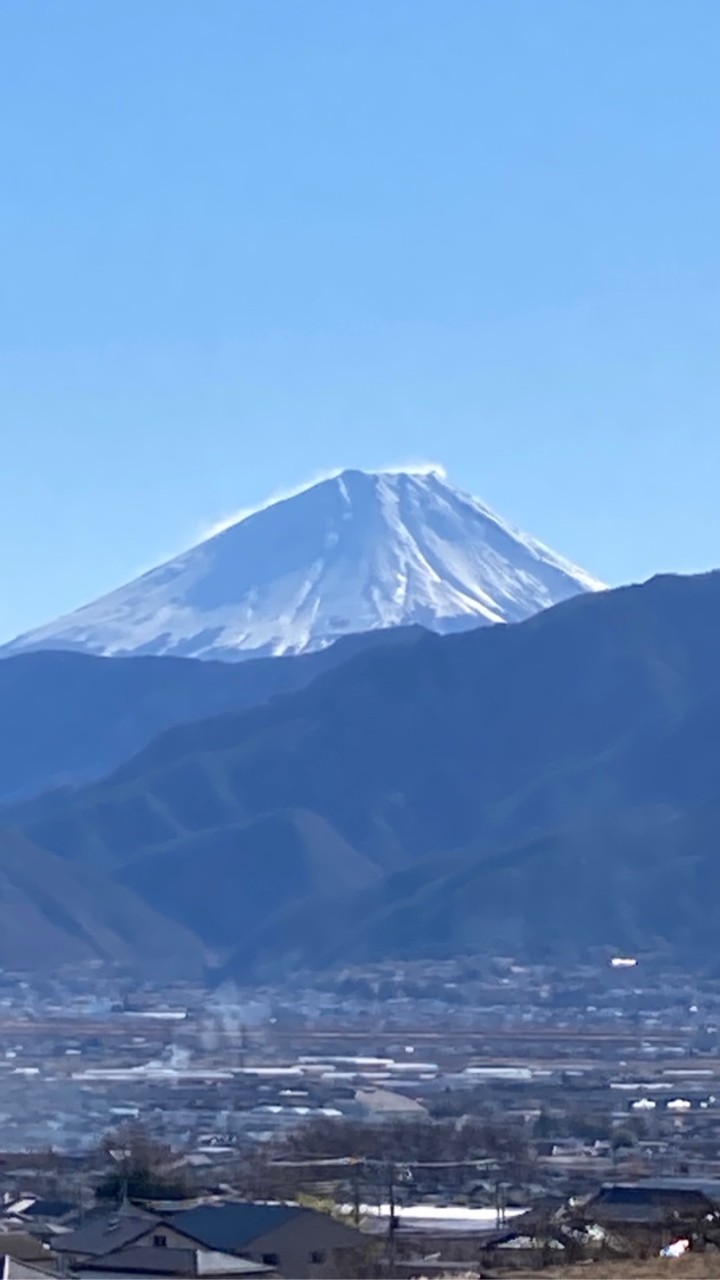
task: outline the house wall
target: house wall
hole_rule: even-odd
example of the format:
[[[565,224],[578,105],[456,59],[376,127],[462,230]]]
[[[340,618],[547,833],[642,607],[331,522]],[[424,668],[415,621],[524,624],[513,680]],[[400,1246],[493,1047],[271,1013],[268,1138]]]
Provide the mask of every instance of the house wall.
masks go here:
[[[148,1229],[140,1236],[132,1240],[126,1247],[146,1246],[153,1247],[155,1235],[164,1235],[166,1239],[166,1247],[198,1249],[198,1242],[171,1227],[158,1222],[153,1218],[148,1220]],[[65,1266],[65,1270],[59,1269],[63,1275],[68,1267],[85,1261],[91,1256],[86,1253],[62,1253],[62,1259]],[[112,1237],[107,1235],[107,1253],[114,1248]]]
[[[161,1235],[166,1237],[166,1248],[198,1248],[198,1242],[169,1225],[155,1223],[150,1226],[148,1232],[133,1242],[133,1247],[140,1246],[146,1246],[153,1247],[155,1235]]]
[[[146,1276],[133,1272],[130,1278],[128,1272],[119,1271],[115,1273],[101,1270],[95,1271],[83,1269],[82,1280],[160,1280],[156,1273]],[[267,1274],[263,1273],[262,1280],[277,1280],[277,1273],[269,1272]],[[30,1277],[16,1277],[14,1273],[9,1280],[30,1280]],[[222,1280],[233,1280],[233,1277],[226,1274]],[[236,1280],[247,1280],[246,1276],[236,1278]],[[33,1280],[38,1280],[38,1274],[36,1270]]]
[[[133,1210],[133,1218],[147,1218],[148,1226],[147,1232],[140,1237],[133,1237],[130,1242],[124,1237],[119,1240],[114,1240],[112,1235],[108,1231],[103,1242],[104,1246],[103,1252],[108,1252],[114,1248],[124,1247],[129,1244],[133,1245],[141,1241],[147,1244],[149,1235],[151,1242],[154,1228],[157,1221],[157,1215],[151,1215],[140,1209]],[[90,1252],[73,1249],[66,1249],[63,1235],[56,1239],[55,1246],[58,1257],[57,1274],[67,1274],[67,1268],[75,1265],[95,1256],[95,1251]],[[184,1238],[180,1247],[190,1247],[190,1243]],[[193,1241],[192,1247],[196,1247]]]
[[[309,1211],[299,1215],[276,1230],[252,1241],[246,1255],[254,1260],[263,1261],[265,1255],[276,1255],[278,1259],[276,1266],[280,1276],[301,1280],[328,1273],[328,1266],[335,1252],[342,1249],[357,1250],[369,1242],[369,1238],[326,1215]],[[326,1261],[315,1264],[311,1262],[311,1253],[322,1252],[326,1255]]]

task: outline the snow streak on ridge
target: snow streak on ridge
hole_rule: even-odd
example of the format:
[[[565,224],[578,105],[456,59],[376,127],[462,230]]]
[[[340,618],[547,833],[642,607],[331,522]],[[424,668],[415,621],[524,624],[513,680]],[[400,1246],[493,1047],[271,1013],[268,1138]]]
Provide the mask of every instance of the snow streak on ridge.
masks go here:
[[[590,575],[502,519],[477,499],[451,485],[440,468],[427,466],[373,473],[347,470],[245,514],[198,545],[84,608],[23,636],[0,650],[4,654],[39,648],[66,648],[106,655],[161,654],[235,660],[245,657],[299,652],[324,647],[344,635],[414,623],[442,632],[491,623],[514,622],[578,593],[603,588]]]
[[[298,496],[313,487],[326,481],[340,478],[349,468],[334,468],[313,473],[311,477],[294,486],[273,490],[270,495],[256,504],[241,508],[213,522],[202,530],[198,537],[198,541],[205,541],[243,521],[250,517],[279,503]],[[419,461],[380,467],[373,474],[405,474],[423,476],[435,474],[444,479],[448,477],[445,467],[439,463],[428,461]]]

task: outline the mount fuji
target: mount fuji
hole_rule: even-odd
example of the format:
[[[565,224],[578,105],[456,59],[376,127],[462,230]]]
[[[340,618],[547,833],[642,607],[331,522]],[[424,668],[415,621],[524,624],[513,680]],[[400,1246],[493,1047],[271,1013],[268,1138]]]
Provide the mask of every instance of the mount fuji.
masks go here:
[[[64,649],[109,656],[170,655],[226,660],[318,650],[347,634],[415,624],[443,633],[485,624],[516,622],[578,593],[601,590],[603,584],[501,519],[480,501],[450,484],[441,471],[364,472],[349,469],[238,520],[186,552],[61,619],[18,637],[0,649],[2,656],[29,650]]]

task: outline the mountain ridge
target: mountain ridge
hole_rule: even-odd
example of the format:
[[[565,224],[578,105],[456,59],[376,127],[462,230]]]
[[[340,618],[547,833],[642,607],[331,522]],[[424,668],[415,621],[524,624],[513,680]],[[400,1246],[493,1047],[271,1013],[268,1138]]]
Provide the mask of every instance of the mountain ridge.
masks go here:
[[[161,656],[107,659],[101,656],[63,651],[35,651],[6,657],[0,664],[0,804],[17,803],[41,792],[92,781],[113,771],[168,727],[225,712],[241,710],[302,687],[324,671],[375,644],[412,643],[414,631],[410,628],[345,637],[321,651],[287,657],[256,659],[234,664]]]
[[[232,944],[232,902],[242,903],[243,938],[234,972],[240,974],[269,949],[278,962],[379,958],[390,943],[409,957],[479,941],[582,949],[585,940],[659,939],[666,945],[690,946],[720,922],[704,886],[715,882],[715,850],[720,844],[720,808],[714,801],[720,754],[720,573],[689,578],[659,577],[642,586],[576,597],[517,626],[480,629],[453,636],[421,635],[405,646],[376,645],[322,675],[302,689],[248,710],[169,729],[113,775],[47,808],[27,806],[20,825],[36,844],[110,873],[212,945],[216,924],[223,946]],[[277,851],[277,896],[255,893],[253,869],[269,841]],[[167,867],[174,856],[183,870],[178,900],[167,903]],[[224,911],[213,924],[213,895]]]
[[[21,833],[0,829],[0,967],[7,970],[40,970],[99,961],[122,969],[166,979],[181,976],[201,978],[205,971],[205,953],[196,935],[161,912],[156,912],[135,893],[97,869],[72,863],[32,844]]]
[[[345,635],[417,624],[442,633],[480,625],[518,621],[577,593],[602,590],[603,584],[501,518],[482,502],[450,484],[441,472],[367,472],[348,470],[245,516],[179,556],[61,619],[29,632],[0,647],[0,657],[33,650],[60,648],[109,656],[168,655],[231,660],[320,650]]]

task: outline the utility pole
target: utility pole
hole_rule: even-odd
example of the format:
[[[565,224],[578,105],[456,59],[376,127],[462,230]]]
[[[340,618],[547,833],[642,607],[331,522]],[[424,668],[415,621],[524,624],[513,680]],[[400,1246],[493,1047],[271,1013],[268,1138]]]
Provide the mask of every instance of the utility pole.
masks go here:
[[[392,1163],[387,1168],[388,1180],[388,1202],[389,1210],[387,1250],[388,1258],[388,1269],[390,1277],[395,1277],[396,1261],[396,1250],[395,1235],[397,1224],[395,1209],[395,1169]]]
[[[352,1180],[352,1216],[355,1227],[359,1228],[361,1214],[360,1213],[361,1200],[360,1191],[360,1166],[356,1163],[353,1169]]]
[[[495,1185],[496,1228],[498,1229],[506,1224],[506,1192],[504,1184],[498,1180]]]

